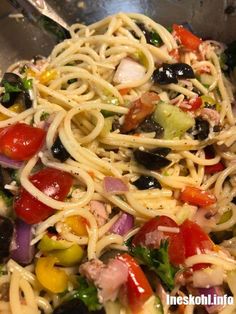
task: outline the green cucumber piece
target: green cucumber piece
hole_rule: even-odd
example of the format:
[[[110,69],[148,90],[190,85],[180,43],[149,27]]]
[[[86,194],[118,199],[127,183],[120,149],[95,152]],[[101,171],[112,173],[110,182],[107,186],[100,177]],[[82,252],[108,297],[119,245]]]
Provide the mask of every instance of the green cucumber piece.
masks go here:
[[[194,118],[192,118],[189,114],[184,112],[179,108],[176,106],[163,102],[159,102],[154,113],[154,118],[155,122],[159,123],[164,129],[164,139],[171,139],[178,138],[182,137],[187,130],[194,126],[195,122]]]

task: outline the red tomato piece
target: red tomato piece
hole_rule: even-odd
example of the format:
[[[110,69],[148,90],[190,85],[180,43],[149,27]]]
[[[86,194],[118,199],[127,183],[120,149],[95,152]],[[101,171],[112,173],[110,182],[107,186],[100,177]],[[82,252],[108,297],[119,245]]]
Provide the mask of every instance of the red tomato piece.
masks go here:
[[[68,194],[72,185],[73,181],[72,176],[68,173],[56,169],[50,168],[45,168],[30,177],[30,181],[42,192],[48,196],[54,199],[59,201],[63,201]],[[19,194],[16,198],[14,204],[14,208],[17,216],[29,224],[35,224],[40,222],[46,219],[54,213],[54,209],[44,204],[38,200],[32,195],[23,188],[22,187]]]
[[[133,314],[135,314],[139,313],[142,309],[142,307],[147,300],[153,295],[153,292],[151,287],[144,273],[133,257],[132,258],[129,254],[125,253],[126,254],[119,255],[117,258],[128,266],[128,279],[126,285],[127,297],[129,306]]]
[[[211,251],[214,250],[214,244],[209,237],[202,229],[198,224],[189,220],[185,220],[183,224],[180,227],[182,235],[184,240],[185,252],[185,258],[198,254],[204,254],[207,250]],[[202,263],[201,264],[197,264],[193,266],[193,270],[197,270],[205,268],[209,266],[210,266],[210,264]]]
[[[222,162],[218,162],[217,164],[208,166],[205,166],[205,173],[208,174],[213,174],[221,171],[225,169],[225,167]]]
[[[186,29],[181,25],[174,24],[173,27],[173,29],[181,44],[186,48],[192,51],[198,50],[199,46],[202,42],[202,41],[203,40],[196,36],[188,30]]]
[[[183,103],[180,104],[180,108],[184,111],[195,111],[200,108],[202,104],[202,100],[201,97],[197,97],[189,100],[184,100]]]
[[[176,61],[180,61],[180,53],[178,48],[174,49],[172,49],[169,53],[169,55],[175,59]]]
[[[159,216],[161,217],[156,217],[150,220],[143,225],[138,232],[134,237],[132,243],[135,246],[141,245],[150,248],[159,248],[162,240],[168,239],[169,243],[168,252],[171,263],[175,265],[183,264],[185,258],[183,238],[181,233],[176,233],[163,231],[159,231],[158,228],[159,226],[177,228],[179,227],[174,220],[166,216]]]
[[[119,92],[122,96],[124,96],[129,93],[130,89],[131,88],[122,88],[124,89],[120,89]]]
[[[128,112],[125,117],[124,123],[122,126],[121,131],[124,133],[128,132],[137,128],[141,122],[154,111],[155,107],[154,102],[158,100],[159,100],[159,96],[156,93],[152,92],[148,92],[141,96],[141,98],[133,102]]]
[[[6,156],[12,159],[21,161],[30,159],[40,149],[43,144],[45,138],[46,132],[42,129],[38,128],[22,123],[18,123],[5,128],[0,130],[0,152]]]
[[[211,193],[207,191],[199,189],[199,188],[187,186],[184,189],[180,194],[180,200],[183,202],[189,203],[189,204],[198,206],[202,207],[206,207],[212,205],[216,202],[216,200],[215,196]]]

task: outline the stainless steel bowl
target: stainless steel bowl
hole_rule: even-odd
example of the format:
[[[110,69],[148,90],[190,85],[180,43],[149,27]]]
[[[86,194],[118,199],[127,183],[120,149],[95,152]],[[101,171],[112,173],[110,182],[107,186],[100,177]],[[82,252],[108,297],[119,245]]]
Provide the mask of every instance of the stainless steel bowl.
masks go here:
[[[121,11],[126,12],[140,12],[145,14],[162,24],[166,26],[176,23],[187,22],[191,24],[195,32],[204,38],[211,38],[225,42],[229,42],[235,39],[236,35],[236,0],[48,0],[51,6],[70,24],[76,22],[91,23],[100,19],[110,14],[116,13]],[[9,64],[20,59],[29,59],[38,54],[48,55],[54,44],[56,43],[53,37],[45,33],[24,19],[16,19],[8,16],[13,12],[16,13],[11,7],[6,0],[0,0],[0,69],[5,70]]]

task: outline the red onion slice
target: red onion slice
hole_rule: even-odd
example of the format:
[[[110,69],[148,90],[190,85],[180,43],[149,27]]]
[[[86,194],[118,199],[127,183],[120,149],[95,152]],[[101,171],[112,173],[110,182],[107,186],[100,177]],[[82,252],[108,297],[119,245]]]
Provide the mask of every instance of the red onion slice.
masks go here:
[[[118,219],[112,226],[110,229],[110,232],[117,234],[122,235],[126,234],[129,230],[133,228],[134,224],[134,217],[131,215],[127,213],[122,213],[122,214]]]
[[[214,296],[223,296],[223,293],[221,287],[217,286],[213,287],[207,288],[198,288],[198,291],[199,295],[202,295],[208,298],[212,304],[214,301]],[[204,306],[206,310],[209,314],[219,312],[224,306],[225,305],[209,304],[208,304]]]
[[[113,177],[105,177],[103,181],[103,184],[104,190],[106,193],[115,194],[122,194],[128,191],[129,189],[128,187],[121,179]]]
[[[13,242],[14,240],[14,249],[10,252],[11,258],[18,262],[19,263],[25,265],[30,264],[33,258],[34,254],[34,246],[31,246],[30,243],[32,239],[32,226],[27,224],[24,222],[18,219],[15,223],[15,236]]]
[[[19,161],[13,160],[9,158],[2,154],[0,154],[0,164],[2,167],[15,169],[19,169],[23,166],[24,162],[23,161]]]

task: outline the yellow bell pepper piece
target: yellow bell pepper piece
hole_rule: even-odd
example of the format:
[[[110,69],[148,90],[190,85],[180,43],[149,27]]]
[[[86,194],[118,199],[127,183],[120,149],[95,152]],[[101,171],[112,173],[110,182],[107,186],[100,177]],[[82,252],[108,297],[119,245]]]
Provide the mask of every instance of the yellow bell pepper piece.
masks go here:
[[[71,216],[66,218],[65,222],[69,228],[70,228],[73,233],[79,236],[87,236],[88,234],[86,227],[86,221],[83,217],[79,216]]]
[[[56,257],[48,256],[49,257],[45,257],[39,258],[36,264],[35,270],[36,276],[38,280],[43,287],[51,292],[56,293],[61,293],[63,292],[67,289],[68,285],[68,276],[65,271],[55,267],[54,266],[58,260],[57,259]]]
[[[8,108],[11,111],[16,113],[20,113],[24,111],[25,110],[25,106],[23,104],[17,103],[13,105]],[[2,113],[0,113],[0,121],[1,121],[5,120],[9,118],[10,117]]]
[[[42,73],[39,77],[39,79],[42,84],[46,84],[50,82],[51,80],[55,79],[57,75],[57,71],[54,69],[50,69],[52,70],[47,70]]]
[[[66,249],[62,250],[51,251],[49,254],[49,256],[51,256],[56,257],[58,261],[56,264],[68,267],[73,266],[77,264],[82,260],[83,256],[83,249],[77,244],[73,244],[72,246]]]
[[[74,244],[65,240],[55,240],[50,237],[46,234],[42,237],[42,238],[38,246],[39,249],[44,252],[47,252],[55,250],[64,250],[68,248]]]

